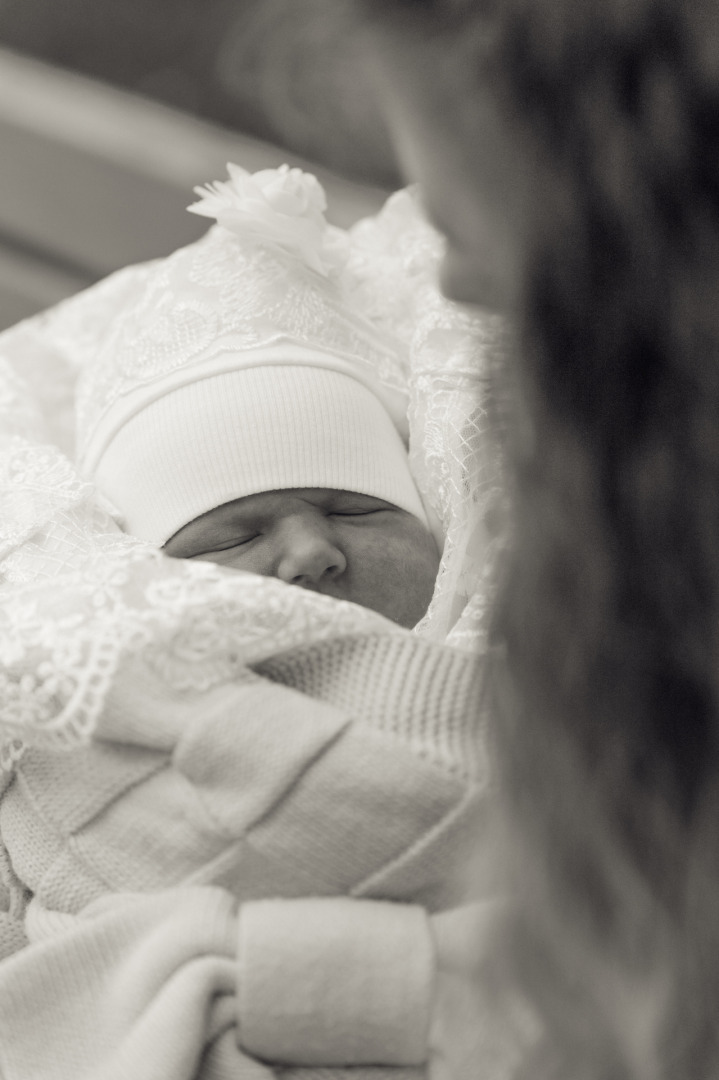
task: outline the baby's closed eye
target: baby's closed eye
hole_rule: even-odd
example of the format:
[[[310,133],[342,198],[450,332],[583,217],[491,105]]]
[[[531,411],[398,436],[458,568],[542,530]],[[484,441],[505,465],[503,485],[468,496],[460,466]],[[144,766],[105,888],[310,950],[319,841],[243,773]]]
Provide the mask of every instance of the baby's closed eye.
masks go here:
[[[382,508],[369,509],[363,508],[357,508],[359,509],[336,510],[330,511],[330,516],[339,517],[355,517],[366,516],[376,514],[383,512]]]
[[[231,551],[236,548],[246,546],[261,535],[257,532],[239,536],[235,536],[215,542],[207,542],[203,544],[201,550],[193,551],[189,558],[197,558],[212,554]]]

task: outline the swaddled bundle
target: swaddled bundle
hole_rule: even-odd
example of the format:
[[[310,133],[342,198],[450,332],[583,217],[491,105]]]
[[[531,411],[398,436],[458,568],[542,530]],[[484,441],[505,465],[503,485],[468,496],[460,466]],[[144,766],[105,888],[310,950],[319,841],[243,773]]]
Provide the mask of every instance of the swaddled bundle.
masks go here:
[[[230,201],[207,237],[158,264],[127,270],[6,343],[9,357],[32,341],[68,342],[84,365],[78,397],[80,466],[97,489],[75,478],[59,456],[43,453],[57,473],[21,502],[37,452],[28,440],[11,442],[6,456],[9,500],[19,508],[3,565],[15,646],[5,645],[6,729],[29,743],[0,804],[0,826],[7,851],[8,926],[22,926],[31,943],[0,968],[0,1040],[7,1077],[52,1076],[229,1076],[267,1070],[260,1064],[418,1066],[426,1060],[434,965],[427,911],[452,907],[466,895],[457,871],[475,845],[477,823],[485,813],[487,773],[474,657],[427,643],[335,592],[346,570],[310,582],[231,571],[163,556],[157,548],[215,510],[267,492],[345,491],[382,502],[428,536],[428,513],[443,519],[452,543],[438,580],[452,578],[441,618],[467,601],[466,575],[451,568],[460,551],[450,455],[433,496],[426,486],[433,462],[420,429],[406,458],[404,400],[432,380],[418,359],[446,349],[442,382],[447,425],[482,436],[473,402],[481,369],[469,319],[438,300],[424,337],[407,331],[408,301],[397,274],[396,334],[390,333],[377,222],[348,237],[332,233],[309,198],[295,234],[274,231],[247,209],[246,192],[218,191]],[[483,523],[487,489],[471,487],[480,471],[453,448],[464,468],[457,489],[472,509],[462,520]],[[254,182],[282,194],[316,190],[306,179],[284,172]],[[322,524],[342,556],[347,544],[320,505]],[[397,214],[406,232],[413,213],[400,203]]]

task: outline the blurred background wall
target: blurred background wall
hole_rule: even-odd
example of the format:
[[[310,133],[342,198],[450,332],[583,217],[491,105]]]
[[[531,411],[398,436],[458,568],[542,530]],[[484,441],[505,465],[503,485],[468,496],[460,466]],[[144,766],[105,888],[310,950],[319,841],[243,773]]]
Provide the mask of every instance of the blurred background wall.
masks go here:
[[[388,142],[372,93],[347,0],[229,0],[0,0],[0,42],[16,50],[157,99],[178,108],[277,143],[353,176],[394,183]]]
[[[205,225],[184,212],[195,184],[223,177],[225,161],[234,160],[252,170],[291,161],[317,169],[329,192],[331,217],[344,225],[379,206],[386,190],[398,184],[388,140],[346,0],[186,0],[0,0],[0,329],[122,265],[165,253],[199,235]]]

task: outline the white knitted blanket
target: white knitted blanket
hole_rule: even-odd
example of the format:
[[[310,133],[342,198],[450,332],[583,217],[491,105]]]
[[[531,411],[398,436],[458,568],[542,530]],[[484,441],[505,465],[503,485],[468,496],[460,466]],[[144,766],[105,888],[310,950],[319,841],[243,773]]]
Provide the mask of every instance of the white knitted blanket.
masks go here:
[[[201,930],[214,885],[246,911],[264,897],[343,896],[417,904],[430,911],[454,906],[467,898],[459,867],[471,865],[487,810],[488,766],[484,756],[479,664],[474,657],[421,642],[410,635],[362,634],[292,651],[256,666],[246,677],[206,692],[180,694],[169,704],[161,679],[142,659],[134,660],[111,690],[93,742],[63,754],[40,748],[27,750],[0,804],[0,829],[12,862],[14,899],[32,943],[0,969],[0,1061],[9,1080],[32,1077],[121,1076],[119,1061],[137,1077],[234,1077],[242,1061],[247,1010],[276,997],[300,942],[292,940],[285,955],[274,941],[286,915],[270,926],[264,950],[253,940],[257,963],[243,965],[236,941],[236,906],[227,909],[220,944]],[[169,915],[156,904],[173,888],[183,918],[168,939],[176,979],[192,983],[197,1017],[181,1074],[174,1054],[157,1061],[164,1035],[186,1026],[187,1001],[163,998],[165,954],[155,956],[155,935]],[[387,1003],[397,1026],[407,1025],[431,990],[431,975],[402,1002]],[[382,985],[406,962],[394,937],[387,937]],[[362,1064],[375,1051],[355,1031],[351,1063]],[[358,1029],[377,987],[370,985],[366,1004],[357,989],[352,1020]],[[138,1017],[142,1019],[144,1053],[151,1053],[151,1072],[136,1046]],[[209,966],[209,981],[189,976],[200,955]],[[39,1045],[27,1026],[40,1024],[46,1036]],[[81,983],[83,1006],[67,1010]],[[324,978],[310,965],[319,984],[333,979],[331,962]],[[217,1015],[218,978],[224,1010]],[[312,1063],[333,1065],[319,1054]]]

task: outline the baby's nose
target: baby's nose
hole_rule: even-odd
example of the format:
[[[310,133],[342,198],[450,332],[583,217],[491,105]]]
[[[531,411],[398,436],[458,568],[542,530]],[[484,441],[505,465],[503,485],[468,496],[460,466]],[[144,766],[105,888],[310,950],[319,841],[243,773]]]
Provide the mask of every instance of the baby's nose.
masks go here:
[[[298,523],[287,531],[277,570],[277,577],[286,582],[308,588],[316,588],[324,581],[337,578],[345,571],[347,564],[345,556],[322,527]]]

